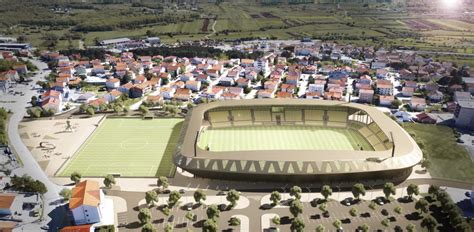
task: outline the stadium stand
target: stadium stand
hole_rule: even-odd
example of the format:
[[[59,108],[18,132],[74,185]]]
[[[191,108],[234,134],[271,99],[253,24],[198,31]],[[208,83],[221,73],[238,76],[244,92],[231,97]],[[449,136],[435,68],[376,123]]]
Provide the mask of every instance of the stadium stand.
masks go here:
[[[302,111],[300,110],[288,110],[286,111],[285,112],[285,118],[287,122],[302,122],[303,118],[302,117]]]
[[[325,110],[304,110],[305,116],[305,120],[306,122],[311,121],[324,121]]]
[[[271,116],[271,114],[269,110],[254,110],[254,118],[255,122],[268,122],[272,121]]]

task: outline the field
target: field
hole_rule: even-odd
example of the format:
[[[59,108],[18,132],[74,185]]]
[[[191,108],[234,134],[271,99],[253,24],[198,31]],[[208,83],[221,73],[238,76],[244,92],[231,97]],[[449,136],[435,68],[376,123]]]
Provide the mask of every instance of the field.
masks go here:
[[[217,128],[203,131],[200,135],[198,146],[204,150],[208,145],[211,151],[234,151],[257,150],[359,150],[359,144],[365,150],[374,150],[364,138],[361,134],[355,131],[346,129],[309,126],[256,126],[248,127],[243,127]]]
[[[180,131],[182,123],[182,119],[157,119],[153,120],[131,119],[106,119],[100,126],[83,145],[64,169],[60,172],[59,176],[69,176],[72,172],[76,171],[80,172],[83,176],[102,176],[113,173],[118,173],[126,177],[143,177],[166,176],[173,176],[175,171],[175,167],[172,163],[172,157]]]
[[[429,173],[434,177],[458,180],[461,181],[474,182],[474,163],[471,159],[466,149],[456,143],[456,139],[451,128],[438,125],[430,125],[420,124],[407,123],[403,124],[404,130],[407,130],[421,146],[419,147],[423,149],[424,156],[430,161]]]

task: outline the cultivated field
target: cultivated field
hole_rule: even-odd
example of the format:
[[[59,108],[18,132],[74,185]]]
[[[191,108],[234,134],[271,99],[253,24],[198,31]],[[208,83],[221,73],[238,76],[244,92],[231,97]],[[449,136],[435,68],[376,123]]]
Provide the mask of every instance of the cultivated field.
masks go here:
[[[182,119],[157,119],[153,120],[131,119],[106,119],[78,151],[64,169],[60,172],[60,176],[68,176],[75,171],[79,172],[84,176],[102,176],[113,173],[128,177],[143,177],[166,176],[173,176],[175,171],[175,167],[172,163],[172,157],[181,128]]]
[[[211,151],[234,151],[257,150],[359,150],[361,145],[364,150],[373,150],[369,143],[365,140],[361,134],[355,131],[339,128],[334,128],[310,126],[246,126],[244,127],[216,128],[203,131],[200,135],[198,146],[204,150],[208,145]]]

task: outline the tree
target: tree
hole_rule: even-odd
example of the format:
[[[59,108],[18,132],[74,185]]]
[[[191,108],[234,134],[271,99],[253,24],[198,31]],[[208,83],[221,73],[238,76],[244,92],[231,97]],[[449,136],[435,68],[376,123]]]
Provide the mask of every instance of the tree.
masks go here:
[[[364,196],[366,192],[364,185],[360,183],[357,183],[353,185],[352,189],[352,193],[354,197],[358,200],[360,199],[360,195]]]
[[[114,185],[116,182],[114,176],[109,174],[110,175],[106,175],[103,182],[104,184],[107,188],[111,188],[113,184]]]
[[[194,215],[193,213],[188,211],[185,215],[185,216],[189,221],[193,221]]]
[[[214,205],[211,205],[207,208],[206,213],[208,218],[213,220],[217,220],[215,219],[219,218],[220,212],[217,206],[217,205],[212,204]]]
[[[202,200],[206,200],[206,194],[202,191],[204,190],[198,189],[194,192],[193,196],[196,203],[200,205]]]
[[[406,227],[407,232],[415,232],[416,230],[416,226],[415,225],[410,223],[410,225],[409,223]]]
[[[71,198],[72,194],[72,191],[70,189],[66,188],[65,188],[61,190],[59,194],[62,198],[63,197],[64,200],[67,201]]]
[[[280,225],[281,221],[280,217],[277,215],[276,216],[272,218],[272,222],[276,225]]]
[[[351,208],[349,212],[351,216],[356,217],[358,213],[358,210],[355,208]]]
[[[36,106],[37,100],[38,100],[36,96],[32,96],[31,99],[30,103],[32,106]]]
[[[215,221],[211,219],[207,219],[203,224],[203,232],[217,232],[217,225]]]
[[[170,208],[166,207],[165,206],[162,210],[162,212],[165,216],[169,216],[170,214]]]
[[[426,228],[429,232],[433,232],[435,231],[437,226],[437,221],[430,215],[428,215],[424,217],[421,223],[421,226]]]
[[[173,230],[173,226],[170,224],[166,224],[166,225],[164,229],[165,232],[172,232]]]
[[[122,112],[123,110],[123,108],[119,105],[115,105],[113,108],[114,112],[117,113],[117,114]]]
[[[327,204],[325,203],[321,204],[320,204],[318,208],[323,212],[323,213],[327,211]]]
[[[27,114],[31,116],[30,117],[36,118],[40,118],[41,117],[41,113],[42,113],[41,109],[37,107],[32,107],[34,108],[31,108],[27,110]]]
[[[384,227],[389,227],[390,225],[390,220],[387,218],[386,218],[382,220],[381,223]]]
[[[327,229],[323,226],[325,225],[319,224],[316,228],[316,232],[323,232]]]
[[[270,196],[270,200],[272,201],[272,205],[275,206],[279,204],[281,200],[281,196],[279,192],[277,191],[273,191]]]
[[[86,109],[86,113],[90,116],[96,115],[95,114],[95,109],[93,107],[89,107]]]
[[[235,207],[237,202],[240,198],[240,193],[234,189],[232,189],[227,192],[226,200],[230,202],[230,207],[233,208]]]
[[[290,190],[290,196],[294,197],[296,199],[300,199],[301,197],[302,189],[298,186],[293,186]]]
[[[157,183],[158,187],[162,187],[164,189],[168,188],[169,182],[168,183],[168,178],[164,176],[160,176],[157,181]]]
[[[155,204],[158,200],[158,195],[156,191],[154,190],[150,190],[145,193],[145,197],[146,203],[148,206],[155,206]]]
[[[77,184],[81,181],[82,175],[78,172],[75,172],[71,173],[70,177],[71,181],[72,181],[76,184]]]
[[[149,113],[149,111],[148,107],[144,106],[145,105],[140,105],[139,110],[143,115],[145,115]]]
[[[427,169],[431,166],[431,162],[427,159],[423,159],[420,164],[421,164],[421,167],[425,169]]]
[[[328,185],[324,185],[321,190],[321,193],[324,197],[327,202],[328,197],[332,195],[332,188]]]
[[[400,100],[396,99],[391,102],[391,107],[395,109],[398,109],[402,104],[402,102]]]
[[[151,218],[151,213],[149,209],[147,208],[141,208],[139,211],[138,218],[141,224],[143,225],[150,222]]]
[[[433,197],[436,199],[438,194],[440,190],[440,188],[438,186],[430,185],[428,189],[428,193]]]
[[[237,226],[241,224],[241,220],[239,218],[235,217],[231,217],[229,221],[229,224],[233,226]]]
[[[305,225],[302,219],[296,217],[296,218],[293,219],[291,224],[290,228],[292,232],[303,232],[305,227]]]
[[[418,185],[416,185],[412,183],[413,184],[410,184],[407,188],[407,193],[410,199],[412,199],[413,195],[417,195],[419,194],[419,190]]]
[[[394,195],[396,192],[396,190],[394,184],[390,182],[386,183],[385,182],[383,189],[384,194],[386,199],[389,200],[390,195]]]
[[[337,219],[333,222],[333,226],[338,229],[341,228],[342,222],[338,219]]]
[[[291,202],[290,207],[289,209],[291,214],[295,217],[296,217],[303,212],[303,204],[299,201],[301,200],[296,199]]]
[[[177,191],[173,191],[169,194],[168,203],[169,207],[172,207],[180,200],[181,196],[179,192]]]
[[[400,206],[398,206],[394,208],[394,212],[398,214],[401,214],[403,210]]]
[[[415,209],[419,210],[422,213],[427,213],[428,211],[428,206],[429,204],[426,199],[422,198],[416,202],[415,205]]]
[[[142,227],[141,231],[144,232],[156,232],[156,230],[150,222],[147,223],[142,226]]]
[[[370,228],[368,225],[369,224],[364,223],[364,224],[358,227],[359,230],[363,232],[368,232]]]

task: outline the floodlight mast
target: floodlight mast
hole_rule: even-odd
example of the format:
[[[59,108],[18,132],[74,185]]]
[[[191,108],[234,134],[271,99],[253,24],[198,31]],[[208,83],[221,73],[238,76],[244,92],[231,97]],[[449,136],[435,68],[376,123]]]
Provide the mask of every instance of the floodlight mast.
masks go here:
[[[392,159],[394,157],[395,153],[395,146],[394,139],[392,131],[390,131],[390,134],[392,142]]]

